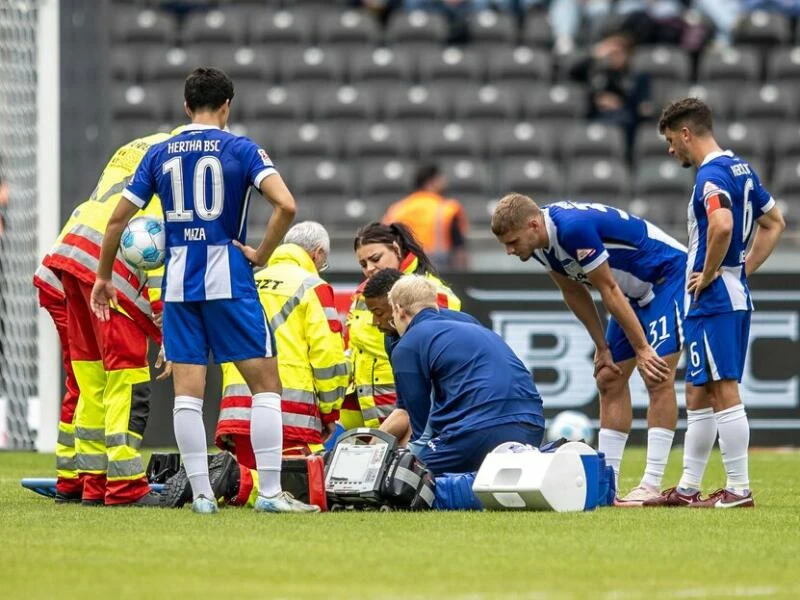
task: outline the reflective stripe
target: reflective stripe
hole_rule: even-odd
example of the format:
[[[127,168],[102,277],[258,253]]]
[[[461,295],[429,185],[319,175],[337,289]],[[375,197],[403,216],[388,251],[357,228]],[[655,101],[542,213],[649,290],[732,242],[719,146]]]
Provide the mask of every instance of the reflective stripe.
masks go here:
[[[419,496],[430,506],[433,506],[435,499],[435,492],[431,488],[425,485],[418,491]]]
[[[238,396],[250,396],[252,395],[249,388],[246,384],[231,384],[226,386],[223,393],[223,397]]]
[[[357,395],[360,397],[368,397],[373,396],[386,395],[395,393],[395,386],[382,386],[362,385],[357,387]]]
[[[294,293],[284,304],[278,312],[272,318],[269,324],[273,332],[279,327],[287,321],[292,312],[301,302],[307,291],[320,284],[322,280],[316,277],[310,277],[303,280],[303,281]]]
[[[283,400],[312,405],[316,405],[317,401],[314,393],[309,391],[284,387],[281,396]]]
[[[75,434],[59,430],[57,440],[57,444],[69,447],[73,447],[75,443]]]
[[[251,418],[251,409],[244,407],[235,407],[231,408],[222,408],[217,421],[236,420],[245,420],[249,421]]]
[[[77,461],[75,457],[68,457],[56,456],[56,464],[57,470],[74,471],[78,470]]]
[[[340,316],[338,312],[335,308],[329,307],[323,307],[323,311],[327,319],[333,321],[340,321]]]
[[[163,276],[148,276],[147,283],[149,288],[157,289],[162,287],[163,280]]]
[[[82,471],[106,471],[107,464],[107,458],[105,454],[84,454],[78,453],[76,456],[77,466],[77,470]]]
[[[309,429],[319,432],[322,428],[322,424],[319,418],[306,415],[300,415],[292,413],[282,413],[283,426],[288,426]]]
[[[330,403],[335,402],[341,398],[343,398],[346,392],[346,388],[343,386],[339,386],[333,390],[327,391],[317,391],[317,396],[320,402],[326,403]]]
[[[105,443],[107,448],[122,446],[127,446],[138,450],[142,444],[142,439],[129,433],[115,433],[117,434],[105,435]]]
[[[145,473],[141,457],[138,456],[130,459],[118,461],[112,461],[108,463],[108,477],[131,477]]]
[[[100,198],[97,198],[98,187],[96,187],[88,200],[104,203],[109,200],[113,196],[122,193],[133,175],[129,176],[126,176],[120,181],[111,186]]]
[[[363,295],[361,295],[355,306],[354,310],[359,311],[369,311],[369,310],[364,299]]]
[[[133,286],[129,281],[114,270],[112,272],[112,282],[119,293],[120,293],[130,300],[140,311],[149,316],[151,311],[149,300],[144,298],[140,293],[140,290]],[[83,249],[65,243],[61,243],[53,250],[53,254],[75,261],[95,273],[99,265],[99,260]],[[132,275],[138,281],[140,280],[132,271]]]
[[[313,375],[317,379],[330,379],[339,376],[344,376],[348,375],[347,363],[340,363],[329,367],[312,368]]]
[[[395,470],[394,477],[399,480],[415,489],[419,486],[420,480],[420,476],[408,469],[403,467],[400,467]]]
[[[93,428],[77,427],[76,425],[75,432],[75,438],[80,440],[91,441],[105,441],[105,432],[104,428]]]
[[[379,405],[362,409],[362,413],[364,421],[375,420],[381,421],[387,418],[395,408],[394,404],[389,405],[383,404],[385,405]]]
[[[40,264],[34,275],[43,281],[48,285],[63,294],[64,293],[63,286],[60,280],[51,269],[42,264]]]

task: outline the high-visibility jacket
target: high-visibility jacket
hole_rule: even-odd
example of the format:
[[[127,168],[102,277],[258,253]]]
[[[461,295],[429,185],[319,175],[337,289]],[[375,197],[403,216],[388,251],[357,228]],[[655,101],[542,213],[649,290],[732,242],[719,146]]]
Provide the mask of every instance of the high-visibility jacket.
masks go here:
[[[462,229],[466,228],[467,223],[463,208],[456,200],[448,199],[431,192],[420,190],[391,205],[384,216],[383,223],[399,222],[409,227],[428,255],[433,258],[446,256],[452,249],[451,228],[454,219],[461,219]]]
[[[109,219],[121,197],[121,194],[147,150],[154,144],[169,138],[170,134],[159,133],[134,140],[118,149],[106,166],[90,198],[74,210],[58,241],[43,261],[43,265],[51,270],[70,272],[82,281],[93,285],[98,265],[102,240]],[[120,310],[131,318],[153,339],[160,342],[161,333],[151,320],[151,313],[160,311],[160,285],[152,282],[160,279],[160,270],[147,273],[133,267],[118,254],[113,267],[112,281],[117,291]],[[137,216],[145,214],[163,218],[160,200],[156,197],[144,211],[138,211]],[[39,279],[46,280],[47,274],[40,270]],[[148,287],[148,274],[151,278],[152,289]]]
[[[284,445],[290,442],[306,445],[322,443],[322,426],[337,420],[349,379],[341,322],[335,307],[332,287],[319,277],[312,259],[304,249],[294,244],[282,244],[275,250],[266,268],[256,274],[255,279],[260,299],[275,338],[279,373],[282,385],[282,410]],[[223,382],[223,395],[216,435],[217,444],[225,447],[225,436],[250,436],[251,392],[233,363],[222,364]]]
[[[396,397],[394,377],[384,343],[384,335],[373,323],[373,316],[367,308],[363,293],[366,280],[355,292],[347,320],[347,337],[352,373],[352,388],[340,411],[340,420],[346,428],[362,426],[377,428],[392,411],[396,403]],[[461,301],[442,281],[428,272],[425,276],[436,285],[438,291],[437,300],[440,307],[456,310],[461,310]],[[409,253],[401,263],[400,270],[405,274],[414,274],[419,266],[418,257]]]

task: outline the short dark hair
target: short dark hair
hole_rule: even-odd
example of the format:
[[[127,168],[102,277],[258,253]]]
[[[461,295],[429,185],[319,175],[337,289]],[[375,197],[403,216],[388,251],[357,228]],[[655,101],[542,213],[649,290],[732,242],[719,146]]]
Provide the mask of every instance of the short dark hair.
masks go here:
[[[672,102],[664,108],[659,121],[659,133],[664,134],[667,129],[674,131],[686,126],[695,133],[703,135],[712,131],[712,115],[710,107],[699,98],[687,97]]]
[[[363,291],[364,298],[380,298],[388,295],[393,286],[399,279],[403,277],[403,273],[396,269],[387,268],[377,271],[367,282]]]
[[[227,101],[233,99],[234,93],[234,84],[228,75],[219,69],[211,67],[200,67],[193,70],[185,79],[184,98],[189,109],[194,112],[200,109],[217,110]]]
[[[436,164],[427,164],[419,167],[416,172],[414,181],[415,185],[415,189],[420,189],[429,183],[433,179],[441,175],[441,169]]]

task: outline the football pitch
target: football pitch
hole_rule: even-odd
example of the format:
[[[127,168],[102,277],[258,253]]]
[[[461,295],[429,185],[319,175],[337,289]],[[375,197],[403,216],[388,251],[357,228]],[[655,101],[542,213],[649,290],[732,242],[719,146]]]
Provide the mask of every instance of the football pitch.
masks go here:
[[[183,510],[59,506],[20,487],[22,476],[52,476],[53,456],[0,452],[0,598],[296,598],[465,599],[501,598],[534,599],[591,598],[607,599],[650,598],[800,598],[800,451],[753,450],[750,467],[757,508],[753,510],[627,509],[604,508],[593,513],[330,513],[319,515],[257,515],[248,509],[228,508],[209,518]],[[627,451],[622,474],[624,491],[636,484],[644,463],[644,451],[637,448]],[[708,491],[725,483],[718,453],[713,454],[707,477]],[[665,482],[676,482],[680,469],[679,449],[672,454]]]

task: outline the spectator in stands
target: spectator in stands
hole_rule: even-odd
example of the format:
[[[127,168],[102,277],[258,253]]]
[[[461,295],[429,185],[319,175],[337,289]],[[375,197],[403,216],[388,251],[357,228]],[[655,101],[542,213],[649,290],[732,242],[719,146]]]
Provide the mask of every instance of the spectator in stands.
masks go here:
[[[476,471],[488,453],[501,443],[512,441],[538,446],[542,439],[544,423],[541,399],[527,368],[498,334],[480,325],[456,320],[442,315],[437,304],[437,287],[423,276],[403,276],[392,288],[389,295],[394,324],[401,338],[392,351],[391,362],[397,388],[397,405],[381,428],[397,436],[407,435],[409,425],[414,437],[419,437],[429,424],[433,437],[417,456],[435,474]]]
[[[640,120],[652,116],[653,107],[650,101],[650,79],[647,73],[634,71],[631,66],[631,60],[634,41],[628,33],[614,33],[597,42],[592,48],[589,56],[573,65],[569,75],[574,79],[587,83],[589,88],[588,109],[588,119],[619,125],[625,131],[629,158],[631,154],[636,128]]]
[[[448,43],[463,43],[468,41],[469,33],[467,19],[472,14],[492,7],[494,3],[490,0],[404,0],[404,9],[409,10],[426,10],[440,12],[447,17],[450,29]]]
[[[349,5],[353,7],[362,7],[373,13],[383,26],[385,26],[392,12],[403,5],[403,0],[350,0]]]
[[[415,192],[398,202],[391,205],[383,218],[384,223],[400,222],[407,225],[438,269],[468,270],[469,266],[469,259],[466,247],[466,235],[468,228],[468,221],[464,210],[460,203],[455,200],[446,198],[447,179],[437,165],[429,164],[419,167],[415,179]]]

